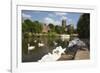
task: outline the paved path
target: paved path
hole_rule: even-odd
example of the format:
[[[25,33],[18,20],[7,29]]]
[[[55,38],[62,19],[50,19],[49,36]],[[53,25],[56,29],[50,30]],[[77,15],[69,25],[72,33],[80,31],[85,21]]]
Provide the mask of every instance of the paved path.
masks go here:
[[[77,60],[83,60],[90,59],[90,52],[87,50],[78,50],[76,54],[74,59]],[[63,54],[59,60],[58,61],[68,60],[72,60],[73,56],[71,55]]]
[[[90,52],[88,50],[82,51],[84,50],[80,50],[78,51],[77,52],[75,58],[75,60],[81,60],[86,59],[90,59]]]

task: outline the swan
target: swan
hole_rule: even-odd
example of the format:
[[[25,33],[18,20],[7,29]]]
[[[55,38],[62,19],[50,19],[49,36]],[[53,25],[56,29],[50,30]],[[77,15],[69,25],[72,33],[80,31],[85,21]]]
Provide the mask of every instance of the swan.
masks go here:
[[[42,43],[38,43],[39,48],[40,47],[43,47],[45,45]]]
[[[65,48],[63,49],[60,45],[59,47],[55,47],[57,48],[53,50],[52,53],[49,53],[45,55],[39,60],[37,61],[40,62],[50,62],[48,61],[52,62],[50,61],[56,61],[60,58],[62,53],[65,53],[63,52],[67,49]]]
[[[49,53],[45,55],[39,60],[38,61],[38,62],[42,62],[51,61],[52,59],[52,55],[53,54]]]
[[[30,51],[35,49],[35,46],[30,46],[29,42],[28,45],[28,54],[29,52]]]
[[[65,47],[64,49],[60,46],[58,47],[55,48],[57,49],[54,49],[52,53],[55,54],[53,53],[57,53],[61,55],[62,54],[64,54],[64,52],[66,49]]]
[[[37,41],[38,40],[34,40],[35,44]]]
[[[53,42],[55,46],[58,44],[58,43],[54,41]]]

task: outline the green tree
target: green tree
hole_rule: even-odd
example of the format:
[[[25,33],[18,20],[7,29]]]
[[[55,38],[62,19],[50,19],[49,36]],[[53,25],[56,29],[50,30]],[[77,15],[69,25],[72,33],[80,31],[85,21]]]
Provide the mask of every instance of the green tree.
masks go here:
[[[28,26],[24,23],[22,23],[22,32],[26,32],[28,30]]]
[[[80,38],[89,38],[90,36],[90,14],[89,13],[85,13],[81,15],[77,25],[77,31],[79,35]]]
[[[41,33],[43,28],[41,23],[38,21],[36,21],[32,22],[31,20],[27,19],[28,20],[24,20],[24,22],[22,24],[22,32],[26,32],[37,33]]]
[[[57,25],[55,27],[55,32],[59,34],[63,34],[62,33],[63,30],[61,26]]]
[[[33,22],[31,20],[27,19],[26,21],[25,19],[23,24],[22,22],[22,31],[25,32],[33,32]]]
[[[67,29],[68,34],[73,34],[74,32],[74,28],[73,24],[70,24],[68,27],[68,31]]]
[[[34,33],[41,33],[43,28],[42,24],[38,21],[34,21],[33,24]]]
[[[54,24],[51,23],[48,25],[50,29],[50,32],[55,32],[55,28]]]

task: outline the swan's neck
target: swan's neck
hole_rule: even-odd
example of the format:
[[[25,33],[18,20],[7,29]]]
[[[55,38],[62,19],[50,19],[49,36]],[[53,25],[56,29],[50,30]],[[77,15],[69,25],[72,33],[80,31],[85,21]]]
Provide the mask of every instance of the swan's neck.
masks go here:
[[[30,45],[31,44],[28,44],[28,48]]]

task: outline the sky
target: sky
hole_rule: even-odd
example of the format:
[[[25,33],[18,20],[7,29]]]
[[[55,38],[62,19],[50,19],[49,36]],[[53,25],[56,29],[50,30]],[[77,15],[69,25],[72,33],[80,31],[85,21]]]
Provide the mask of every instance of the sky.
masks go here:
[[[39,21],[43,23],[50,24],[48,23],[53,23],[55,25],[61,25],[62,21],[62,19],[66,19],[67,25],[73,24],[74,28],[76,28],[78,20],[79,20],[80,16],[82,13],[77,13],[73,12],[75,13],[69,12],[62,12],[56,11],[58,12],[52,11],[41,11],[27,10],[22,10],[22,17],[25,21],[25,19],[29,19],[33,21]]]

